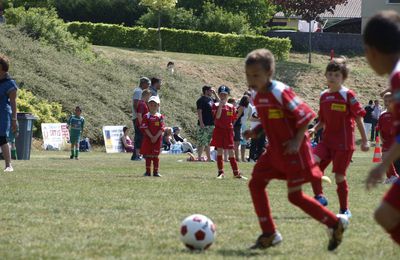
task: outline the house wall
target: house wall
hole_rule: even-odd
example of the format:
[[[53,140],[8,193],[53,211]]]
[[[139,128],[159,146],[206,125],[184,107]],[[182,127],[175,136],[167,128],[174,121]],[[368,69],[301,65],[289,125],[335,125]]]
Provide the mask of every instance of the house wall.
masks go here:
[[[273,22],[286,23],[286,26],[293,27],[297,28],[298,26],[298,19],[296,18],[275,18],[274,17]]]
[[[387,3],[390,1],[386,0],[362,0],[362,28],[364,29],[365,26],[368,21],[373,15],[379,11],[386,10],[395,10],[400,13],[400,4],[391,4]]]

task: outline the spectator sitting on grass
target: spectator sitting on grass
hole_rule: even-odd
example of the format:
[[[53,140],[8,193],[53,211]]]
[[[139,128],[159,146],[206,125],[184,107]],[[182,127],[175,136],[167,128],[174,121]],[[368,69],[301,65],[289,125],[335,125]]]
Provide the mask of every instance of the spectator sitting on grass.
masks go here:
[[[193,147],[191,143],[187,141],[187,139],[182,137],[180,134],[180,130],[182,130],[178,127],[173,127],[173,135],[174,139],[176,142],[180,142],[182,145],[182,150],[184,153],[188,152],[193,153],[194,151]]]
[[[132,140],[130,139],[129,134],[129,128],[125,126],[124,128],[123,126],[123,134],[121,138],[121,139],[125,152],[133,153],[135,151]]]
[[[163,140],[163,148],[165,151],[169,151],[170,150],[172,145],[175,144],[175,139],[173,137],[172,128],[170,127],[166,127],[164,131]]]

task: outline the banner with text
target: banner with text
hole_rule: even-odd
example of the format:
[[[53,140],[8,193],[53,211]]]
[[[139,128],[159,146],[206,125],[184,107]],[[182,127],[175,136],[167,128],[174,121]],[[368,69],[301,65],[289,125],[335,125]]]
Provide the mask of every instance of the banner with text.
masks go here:
[[[43,123],[42,122],[41,127],[43,138],[43,145],[45,150],[61,150],[66,147],[68,142],[69,142],[70,137],[69,135],[69,131],[66,123]]]
[[[121,138],[123,135],[123,127],[125,126],[103,126],[103,133],[106,150],[106,153],[117,153],[124,152],[123,146]]]

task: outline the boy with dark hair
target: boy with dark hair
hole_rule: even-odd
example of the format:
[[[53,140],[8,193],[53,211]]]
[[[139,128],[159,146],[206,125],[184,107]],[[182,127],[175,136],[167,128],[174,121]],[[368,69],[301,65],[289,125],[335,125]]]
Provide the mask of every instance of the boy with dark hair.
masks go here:
[[[327,82],[328,88],[321,93],[319,111],[319,122],[309,131],[313,133],[323,128],[322,139],[314,149],[314,159],[319,165],[322,173],[332,161],[333,167],[332,172],[334,173],[337,186],[337,194],[339,199],[340,209],[339,214],[346,214],[350,219],[351,215],[348,204],[348,196],[349,190],[346,177],[346,173],[352,158],[353,153],[355,149],[355,122],[362,138],[361,151],[369,151],[369,143],[364,129],[363,118],[366,112],[356,98],[355,93],[342,85],[348,76],[348,71],[345,60],[341,58],[339,59],[334,59],[327,65],[325,75]],[[320,181],[312,182],[315,197],[322,205],[326,206],[328,202],[323,194],[322,185]]]
[[[228,98],[230,94],[230,89],[226,86],[223,85],[218,88],[218,95],[220,99],[219,103],[213,104],[212,110],[214,117],[215,126],[212,137],[211,145],[217,149],[217,161],[218,171],[217,178],[220,179],[224,178],[223,159],[223,155],[224,149],[228,151],[229,155],[229,161],[233,170],[234,178],[241,179],[247,179],[246,177],[242,176],[238,168],[237,162],[235,158],[234,151],[234,140],[233,123],[236,117],[236,110],[234,106],[228,102]]]
[[[260,126],[252,130],[248,130],[243,134],[247,138],[254,136],[263,129],[269,141],[267,153],[263,153],[256,163],[249,184],[250,192],[262,232],[252,249],[263,249],[274,246],[282,241],[282,236],[276,229],[271,213],[266,187],[272,179],[287,180],[288,198],[290,202],[298,207],[315,219],[329,228],[330,236],[328,250],[333,250],[338,247],[342,240],[343,234],[348,224],[348,218],[344,215],[335,215],[311,197],[302,192],[302,185],[315,179],[321,179],[322,173],[313,159],[308,135],[306,131],[309,123],[316,116],[308,105],[298,98],[294,92],[286,85],[272,79],[275,69],[274,57],[270,51],[265,49],[259,49],[248,54],[245,64],[246,74],[249,87],[257,91],[254,101],[261,122]]]
[[[390,85],[393,96],[394,107],[393,112],[393,124],[395,139],[394,143],[383,159],[382,163],[372,169],[366,181],[368,190],[373,187],[382,180],[383,176],[393,162],[400,157],[400,43],[400,15],[394,11],[383,11],[372,17],[366,26],[364,32],[364,38],[366,57],[371,67],[380,75],[384,75],[389,74]],[[375,212],[375,219],[391,236],[396,243],[400,246],[400,180],[397,180],[386,194],[383,199],[380,205]]]
[[[84,117],[81,116],[82,110],[78,105],[75,109],[75,113],[68,118],[67,124],[70,131],[70,136],[71,152],[70,159],[72,159],[75,157],[76,160],[79,160],[79,148],[80,138],[83,131],[85,122]]]
[[[0,145],[5,161],[5,168],[4,172],[12,172],[13,170],[11,163],[10,146],[9,148],[8,140],[10,133],[16,134],[18,129],[17,116],[17,104],[16,106],[17,92],[18,88],[16,82],[12,79],[8,73],[9,67],[9,61],[7,57],[0,54]]]

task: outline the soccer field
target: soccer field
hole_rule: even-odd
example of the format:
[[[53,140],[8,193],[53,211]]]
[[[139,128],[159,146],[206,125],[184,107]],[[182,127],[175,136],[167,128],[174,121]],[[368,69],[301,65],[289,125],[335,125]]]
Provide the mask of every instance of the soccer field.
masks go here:
[[[2,174],[0,178],[0,259],[75,258],[176,259],[232,259],[236,258],[273,259],[400,259],[400,250],[372,219],[372,212],[389,186],[383,184],[371,192],[365,191],[363,182],[367,171],[371,166],[372,151],[367,153],[356,152],[349,171],[350,205],[353,217],[343,243],[336,252],[331,253],[326,250],[328,240],[324,226],[313,220],[288,202],[285,182],[273,181],[269,187],[272,212],[284,240],[281,245],[264,251],[251,251],[247,249],[255,240],[260,232],[249,194],[246,181],[231,178],[229,163],[225,165],[228,179],[216,180],[216,163],[188,163],[185,156],[161,155],[160,171],[164,178],[142,177],[145,162],[131,162],[128,154],[107,155],[99,152],[82,153],[79,161],[69,160],[67,152],[34,152],[30,161],[18,161],[14,163],[15,172],[11,174]],[[187,216],[196,213],[204,214],[212,219],[217,227],[217,238],[215,244],[205,253],[192,253],[186,250],[179,240],[179,229],[181,221]],[[325,191],[330,203],[328,208],[338,212],[336,185],[325,185]],[[240,167],[245,176],[250,176],[253,163],[240,163]],[[305,191],[310,194],[311,190],[308,184]]]

